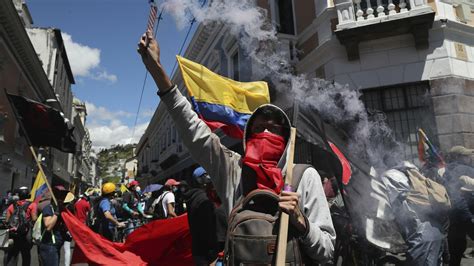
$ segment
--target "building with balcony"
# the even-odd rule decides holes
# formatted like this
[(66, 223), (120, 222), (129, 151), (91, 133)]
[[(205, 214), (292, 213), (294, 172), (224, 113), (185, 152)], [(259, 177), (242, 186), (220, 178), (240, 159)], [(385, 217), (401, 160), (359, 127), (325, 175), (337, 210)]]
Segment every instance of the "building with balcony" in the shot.
[[(284, 0), (258, 0), (258, 5), (267, 10), (268, 18), (278, 31), (276, 48), (285, 51), (294, 74), (304, 74), (309, 78), (320, 78), (359, 89), (367, 109), (382, 111), (397, 140), (403, 144), (406, 158), (410, 160), (416, 158), (417, 128), (423, 128), (433, 142), (439, 145), (443, 151), (448, 151), (452, 145), (459, 145), (474, 148), (474, 31), (474, 2), (466, 0), (455, 1), (445, 0), (325, 0), (306, 1)], [(148, 182), (156, 182), (171, 177), (182, 179), (190, 175), (194, 163), (178, 137), (164, 105), (160, 104), (137, 147), (139, 177)], [(230, 35), (225, 25), (208, 23), (198, 27), (184, 55), (188, 59), (201, 63), (217, 73), (241, 81), (260, 79), (252, 61), (248, 58), (236, 39)], [(273, 91), (272, 102), (284, 108), (290, 105), (282, 93), (276, 96)], [(222, 142), (238, 152), (241, 145), (234, 140), (223, 137)], [(172, 77), (173, 82), (186, 94), (180, 74), (178, 70)]]

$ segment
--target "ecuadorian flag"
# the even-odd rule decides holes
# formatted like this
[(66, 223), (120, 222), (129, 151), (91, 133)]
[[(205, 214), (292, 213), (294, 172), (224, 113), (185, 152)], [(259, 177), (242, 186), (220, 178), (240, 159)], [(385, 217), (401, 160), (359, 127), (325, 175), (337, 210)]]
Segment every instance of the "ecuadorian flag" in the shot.
[(250, 116), (259, 106), (270, 102), (269, 92), (267, 83), (262, 81), (256, 82), (239, 82), (219, 75), (199, 64), (179, 56), (176, 56), (181, 70), (184, 82), (188, 90), (194, 109), (200, 118), (213, 130), (220, 128), (228, 135), (235, 138), (242, 139), (245, 126)]
[(35, 180), (35, 181), (31, 190), (31, 194), (30, 201), (32, 202), (36, 201), (37, 203), (48, 189), (47, 184), (46, 186), (45, 178), (41, 173), (39, 170)]

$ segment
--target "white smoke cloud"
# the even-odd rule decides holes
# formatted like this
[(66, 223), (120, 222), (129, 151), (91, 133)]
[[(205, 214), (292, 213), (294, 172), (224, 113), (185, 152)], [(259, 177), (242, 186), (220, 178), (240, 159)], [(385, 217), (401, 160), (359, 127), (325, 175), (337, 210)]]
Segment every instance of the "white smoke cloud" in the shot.
[(223, 23), (230, 28), (232, 34), (237, 35), (242, 34), (257, 40), (262, 40), (275, 39), (275, 31), (267, 25), (266, 14), (265, 10), (255, 6), (254, 1), (250, 0), (231, 1), (227, 0), (221, 1), (212, 1), (210, 5), (203, 5), (197, 1), (187, 0), (165, 0), (162, 5), (166, 12), (170, 13), (176, 20), (178, 27), (182, 28), (188, 25), (191, 20), (195, 18), (197, 22), (206, 24), (215, 22), (219, 23)]
[[(288, 95), (293, 95), (300, 102), (316, 109), (325, 120), (345, 129), (350, 137), (348, 145), (351, 155), (367, 157), (370, 163), (379, 168), (384, 168), (384, 160), (386, 156), (398, 158), (403, 158), (399, 151), (392, 148), (399, 146), (392, 138), (391, 131), (383, 121), (383, 116), (369, 117), (363, 103), (359, 98), (361, 93), (353, 88), (318, 79), (310, 79), (303, 75), (293, 75), (292, 70), (292, 63), (289, 59), (288, 51), (279, 48), (284, 46), (277, 39), (275, 30), (269, 21), (266, 11), (255, 5), (255, 1), (249, 0), (224, 0), (214, 1), (203, 7), (197, 1), (189, 0), (165, 0), (162, 5), (168, 13), (174, 16), (178, 26), (185, 27), (193, 17), (199, 22), (204, 24), (215, 23), (223, 23), (227, 28), (229, 33), (233, 35), (239, 42), (240, 47), (245, 50), (245, 54), (252, 58), (259, 66), (254, 68), (257, 77), (270, 79), (276, 89)], [(291, 93), (287, 91), (290, 83)]]
[(78, 43), (73, 41), (72, 36), (68, 34), (63, 32), (62, 35), (64, 42), (73, 74), (77, 77), (84, 77), (91, 78), (97, 80), (105, 80), (113, 83), (117, 81), (117, 76), (110, 74), (100, 66), (100, 61), (101, 51), (97, 48), (92, 48), (86, 45)]

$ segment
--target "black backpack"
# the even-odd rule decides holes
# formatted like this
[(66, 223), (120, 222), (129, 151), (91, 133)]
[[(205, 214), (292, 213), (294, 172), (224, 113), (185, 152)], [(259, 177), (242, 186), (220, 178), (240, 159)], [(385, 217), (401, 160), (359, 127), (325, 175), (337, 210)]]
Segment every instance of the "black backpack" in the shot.
[(15, 237), (22, 237), (27, 236), (28, 232), (30, 231), (31, 227), (30, 221), (26, 218), (26, 214), (27, 210), (31, 203), (31, 202), (26, 201), (23, 205), (19, 206), (18, 203), (14, 203), (14, 210), (9, 220), (9, 225), (11, 228), (15, 228), (17, 230), (14, 230), (10, 231), (10, 236)]
[[(272, 191), (256, 189), (248, 194), (235, 205), (229, 216), (228, 228), (225, 249), (225, 257), (226, 265), (273, 265), (276, 259), (277, 241), (279, 230), (279, 220), (280, 214), (278, 202), (280, 197)], [(286, 264), (293, 265), (311, 265), (307, 257), (301, 250), (298, 239), (295, 232), (289, 227), (287, 245)], [(296, 164), (293, 170), (293, 175), (292, 186), (295, 192), (298, 187), (299, 183), (304, 172), (311, 165)]]
[(170, 191), (166, 191), (161, 195), (159, 196), (160, 198), (157, 204), (155, 204), (153, 212), (153, 218), (156, 219), (163, 219), (167, 218), (165, 215), (165, 213), (163, 207), (163, 200), (166, 194), (169, 193), (170, 193)]
[(90, 201), (91, 207), (87, 215), (87, 219), (86, 222), (87, 226), (93, 230), (94, 232), (99, 233), (100, 231), (100, 226), (101, 220), (100, 213), (98, 209), (99, 208), (99, 204), (102, 198), (98, 197), (93, 199), (91, 197)]

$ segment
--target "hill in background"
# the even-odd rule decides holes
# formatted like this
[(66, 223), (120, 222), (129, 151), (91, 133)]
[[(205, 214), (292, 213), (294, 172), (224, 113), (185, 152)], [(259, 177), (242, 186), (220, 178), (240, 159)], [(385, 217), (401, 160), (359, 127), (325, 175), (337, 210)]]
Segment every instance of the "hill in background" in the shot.
[(125, 170), (124, 165), (126, 160), (131, 158), (134, 156), (133, 151), (137, 144), (129, 144), (127, 145), (114, 145), (107, 149), (102, 149), (98, 154), (98, 162), (99, 174), (102, 179), (104, 183), (106, 182), (121, 183), (124, 176)]

